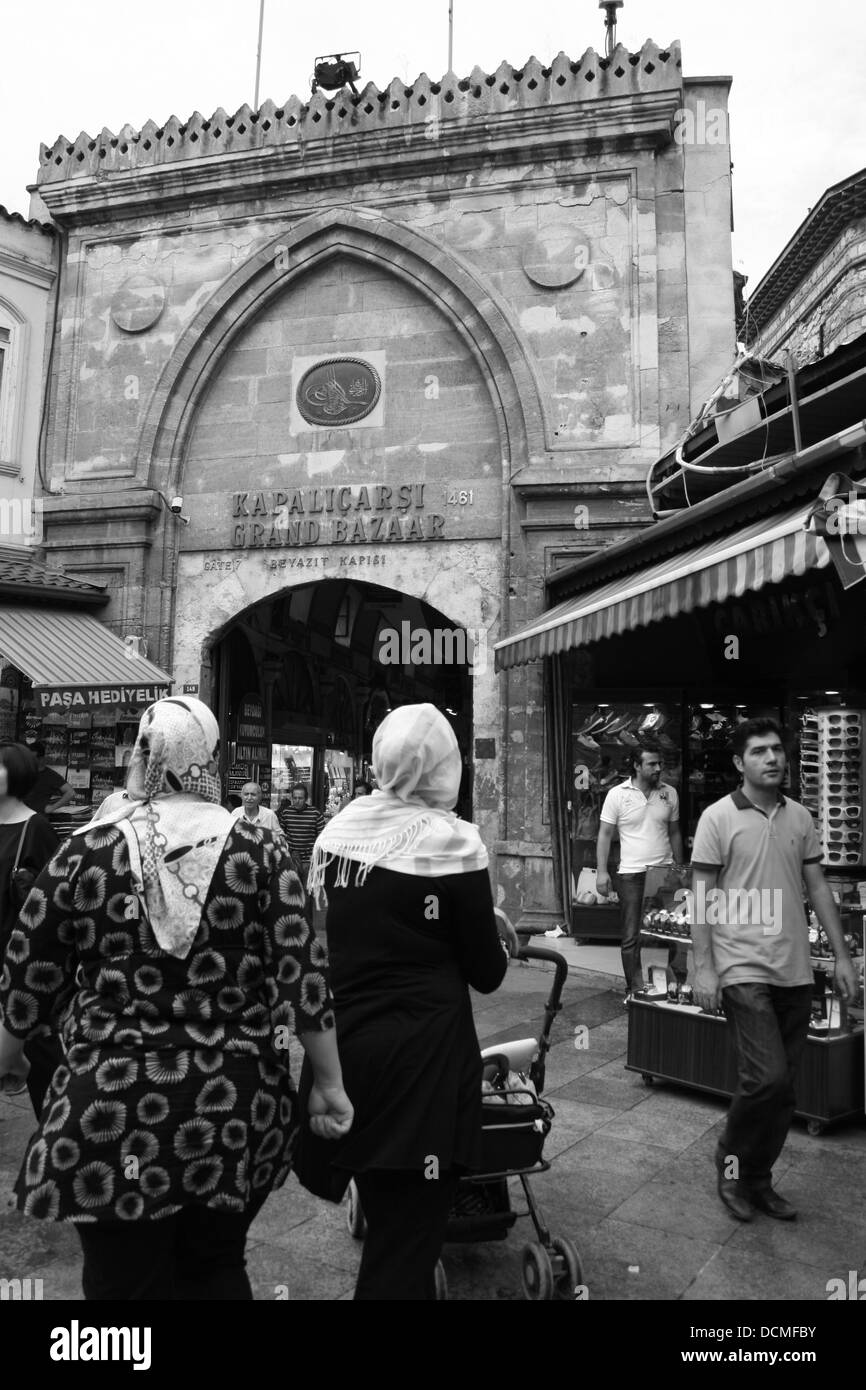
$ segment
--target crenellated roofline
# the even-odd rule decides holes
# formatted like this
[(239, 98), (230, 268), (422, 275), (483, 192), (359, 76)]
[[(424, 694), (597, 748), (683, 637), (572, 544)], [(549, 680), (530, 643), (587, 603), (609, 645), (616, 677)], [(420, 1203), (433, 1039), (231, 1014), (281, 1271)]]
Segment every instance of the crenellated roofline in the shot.
[(540, 112), (556, 107), (581, 106), (610, 98), (627, 98), (682, 90), (680, 42), (662, 48), (648, 40), (636, 54), (619, 44), (608, 59), (589, 48), (577, 62), (561, 52), (547, 68), (534, 56), (519, 70), (504, 61), (492, 75), (476, 67), (467, 79), (449, 72), (437, 82), (422, 74), (409, 86), (395, 79), (383, 92), (370, 82), (357, 96), (346, 89), (331, 95), (318, 91), (305, 103), (293, 95), (282, 107), (268, 100), (255, 112), (247, 103), (231, 116), (219, 107), (208, 120), (197, 111), (183, 124), (174, 115), (161, 126), (150, 120), (139, 131), (127, 124), (116, 134), (106, 128), (95, 139), (83, 131), (73, 142), (61, 135), (51, 146), (41, 145), (37, 187), (112, 174), (128, 174), (142, 169), (289, 146), (302, 158), (306, 142), (331, 142), (348, 136), (412, 128), (437, 141), (464, 124), (510, 114)]

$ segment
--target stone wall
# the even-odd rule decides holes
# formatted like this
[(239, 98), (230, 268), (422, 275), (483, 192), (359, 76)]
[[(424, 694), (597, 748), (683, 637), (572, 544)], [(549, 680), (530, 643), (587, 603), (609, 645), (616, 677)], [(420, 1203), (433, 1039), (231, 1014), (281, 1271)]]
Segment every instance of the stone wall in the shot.
[(51, 228), (0, 209), (0, 327), (3, 331), (3, 368), (0, 395), (0, 546), (38, 545), (41, 539), (41, 519), (33, 498), (41, 498), (37, 462), (50, 322), (51, 294), (56, 276), (55, 238)]
[[(212, 634), (245, 605), (311, 577), (278, 562), (292, 553), (264, 527), (276, 510), (310, 505), (309, 488), (352, 489), (352, 510), (364, 520), (363, 487), (424, 487), (418, 530), (309, 533), (305, 554), (323, 574), (379, 556), (376, 578), (497, 639), (544, 609), (544, 578), (565, 560), (617, 539), (649, 520), (643, 482), (651, 462), (680, 434), (733, 350), (729, 148), (692, 149), (676, 135), (696, 101), (726, 105), (727, 83), (682, 82), (678, 48), (646, 44), (639, 54), (571, 59), (415, 84), (240, 112), (57, 143), (42, 151), (38, 192), (68, 236), (61, 291), (62, 330), (53, 371), (49, 453), (54, 495), (45, 501), (50, 544), (69, 568), (113, 584), (108, 621), (145, 634), (150, 655), (170, 667), (177, 681), (204, 679)], [(559, 911), (552, 885), (541, 670), (476, 677), (475, 732), (497, 755), (476, 764), (476, 800), (490, 843), (498, 844), (498, 883), (510, 912), (548, 923)], [(355, 353), (374, 364), (383, 384), (378, 412), (354, 426), (310, 429), (297, 415), (296, 388), (309, 361)], [(178, 522), (162, 499), (182, 495), (189, 525)]]

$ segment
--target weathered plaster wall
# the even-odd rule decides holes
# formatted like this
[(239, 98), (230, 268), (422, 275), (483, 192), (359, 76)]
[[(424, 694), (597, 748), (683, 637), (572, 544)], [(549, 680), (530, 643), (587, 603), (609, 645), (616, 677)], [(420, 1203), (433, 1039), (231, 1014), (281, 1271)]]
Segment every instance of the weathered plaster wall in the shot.
[(0, 211), (0, 322), (10, 334), (6, 349), (0, 408), (0, 498), (18, 505), (5, 513), (0, 528), (0, 545), (38, 544), (41, 539), (31, 503), (41, 491), (37, 484), (37, 453), (47, 353), (47, 329), (51, 295), (56, 273), (55, 239), (49, 228), (26, 223), (21, 217)]
[[(271, 303), (226, 351), (195, 420), (178, 483), (186, 496), (195, 497), (194, 523), (183, 543), (206, 548), (231, 536), (228, 497), (239, 489), (293, 489), (307, 486), (385, 484), (424, 483), (424, 511), (444, 516), (443, 535), (500, 534), (501, 459), (499, 433), (491, 402), (471, 352), (444, 315), (416, 290), (385, 271), (349, 256), (333, 257)], [(291, 405), (308, 359), (354, 353), (363, 355), (377, 365), (382, 384), (382, 424), (361, 423), (329, 429), (306, 427)], [(448, 505), (449, 491), (469, 485), (474, 493), (471, 505)]]

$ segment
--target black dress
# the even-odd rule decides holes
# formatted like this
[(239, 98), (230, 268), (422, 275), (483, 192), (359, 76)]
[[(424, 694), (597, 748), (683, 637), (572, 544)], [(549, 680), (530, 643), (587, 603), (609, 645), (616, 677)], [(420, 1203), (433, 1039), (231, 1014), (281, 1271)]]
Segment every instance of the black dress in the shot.
[(241, 1214), (285, 1180), (290, 1168), (298, 1114), (288, 1055), (289, 1036), (334, 1027), (324, 949), (303, 919), (303, 889), (275, 835), (240, 821), (232, 827), (211, 883), (197, 933), (187, 957), (179, 959), (162, 950), (132, 888), (128, 850), (121, 829), (109, 823), (70, 836), (40, 876), (8, 941), (0, 987), (0, 1014), (12, 1034), (24, 1038), (49, 1021), (60, 1025), (66, 1060), (56, 1070), (16, 1186), (19, 1209), (34, 1217), (75, 1222), (156, 1220), (194, 1204)]
[[(305, 1130), (297, 1176), (315, 1193), (339, 1201), (352, 1174), (385, 1170), (423, 1172), (432, 1155), (442, 1169), (478, 1169), (481, 1161), (481, 1063), (467, 985), (485, 994), (494, 991), (504, 979), (508, 961), (499, 939), (487, 870), (431, 878), (412, 876), (380, 868), (371, 870), (363, 887), (355, 887), (353, 864), (347, 888), (334, 888), (334, 865), (327, 870), (327, 940), (344, 1085), (356, 1112), (351, 1132), (343, 1141), (324, 1143)], [(305, 1063), (301, 1094), (310, 1087), (309, 1069)]]
[(18, 909), (13, 905), (10, 892), (10, 875), (14, 865), (22, 830), (26, 826), (18, 867), (30, 869), (34, 874), (38, 874), (49, 860), (59, 845), (59, 838), (44, 815), (36, 813), (26, 821), (0, 824), (0, 960), (18, 915)]

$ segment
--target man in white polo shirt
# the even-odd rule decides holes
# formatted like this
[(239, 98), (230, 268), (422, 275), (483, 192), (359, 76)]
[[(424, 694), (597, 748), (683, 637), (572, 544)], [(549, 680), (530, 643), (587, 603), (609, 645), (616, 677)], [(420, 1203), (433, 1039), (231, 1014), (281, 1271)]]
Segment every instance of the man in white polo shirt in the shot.
[[(597, 892), (604, 898), (611, 892), (608, 861), (614, 830), (618, 830), (620, 842), (620, 862), (616, 880), (622, 928), (621, 952), (625, 984), (625, 1003), (629, 1002), (634, 992), (642, 987), (640, 939), (644, 899), (656, 892), (674, 863), (681, 870), (684, 858), (677, 791), (661, 780), (662, 762), (658, 752), (638, 747), (632, 753), (633, 776), (608, 792), (602, 807), (597, 845)], [(681, 982), (686, 978), (685, 960), (679, 947), (672, 945), (669, 950), (669, 964)]]
[(241, 794), (242, 801), (240, 806), (234, 812), (232, 817), (236, 820), (243, 820), (248, 824), (258, 826), (273, 831), (278, 837), (282, 837), (282, 831), (276, 814), (269, 808), (262, 805), (262, 794), (261, 787), (256, 782), (249, 782), (243, 786)]
[(716, 1154), (719, 1197), (739, 1221), (751, 1221), (755, 1208), (779, 1220), (794, 1220), (797, 1210), (772, 1187), (772, 1168), (782, 1150), (795, 1110), (795, 1080), (811, 1017), (812, 977), (803, 885), (836, 956), (835, 983), (845, 999), (853, 999), (858, 985), (833, 898), (821, 868), (821, 849), (810, 812), (780, 792), (787, 762), (780, 726), (770, 718), (754, 718), (738, 725), (731, 741), (734, 764), (743, 779), (743, 788), (710, 805), (699, 818), (692, 851), (692, 931), (695, 967), (695, 1002), (711, 1013), (722, 1007), (731, 1030), (737, 1061), (737, 1084)]

